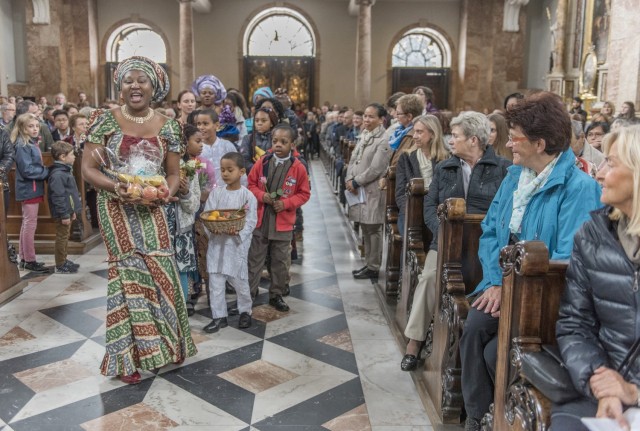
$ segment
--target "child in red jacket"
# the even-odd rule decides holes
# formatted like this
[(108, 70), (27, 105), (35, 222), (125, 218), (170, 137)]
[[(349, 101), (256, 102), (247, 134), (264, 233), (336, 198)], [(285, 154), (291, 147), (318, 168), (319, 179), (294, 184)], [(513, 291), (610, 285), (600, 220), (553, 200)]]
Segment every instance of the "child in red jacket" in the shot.
[(292, 149), (294, 138), (294, 131), (288, 124), (284, 123), (275, 127), (272, 131), (272, 151), (259, 159), (253, 167), (248, 178), (248, 188), (255, 196), (258, 202), (257, 214), (258, 220), (253, 235), (248, 257), (249, 282), (253, 299), (257, 296), (261, 273), (268, 251), (271, 257), (271, 284), (269, 290), (269, 303), (279, 311), (289, 311), (289, 307), (281, 297), (287, 281), (287, 274), (290, 263), (290, 245), (296, 217), (296, 209), (308, 201), (310, 196), (310, 189), (307, 171), (302, 163), (293, 156)]

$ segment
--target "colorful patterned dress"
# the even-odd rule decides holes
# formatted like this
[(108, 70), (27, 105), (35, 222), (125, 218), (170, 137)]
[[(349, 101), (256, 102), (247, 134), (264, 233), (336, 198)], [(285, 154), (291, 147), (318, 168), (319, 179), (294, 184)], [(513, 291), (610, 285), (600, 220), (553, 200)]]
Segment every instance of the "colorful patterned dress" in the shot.
[[(154, 369), (193, 356), (197, 351), (192, 339), (169, 230), (165, 208), (123, 203), (111, 193), (101, 190), (98, 195), (98, 217), (101, 233), (108, 252), (108, 284), (106, 338), (106, 353), (101, 366), (101, 373), (108, 376), (129, 375), (140, 369)], [(97, 111), (91, 118), (87, 142), (105, 146), (117, 157), (123, 158), (127, 156), (130, 147), (142, 139), (123, 134), (111, 111)], [(164, 161), (168, 152), (180, 152), (180, 129), (177, 122), (170, 120), (162, 128), (158, 136), (145, 139), (160, 149)], [(108, 176), (112, 176), (108, 170), (103, 171)]]

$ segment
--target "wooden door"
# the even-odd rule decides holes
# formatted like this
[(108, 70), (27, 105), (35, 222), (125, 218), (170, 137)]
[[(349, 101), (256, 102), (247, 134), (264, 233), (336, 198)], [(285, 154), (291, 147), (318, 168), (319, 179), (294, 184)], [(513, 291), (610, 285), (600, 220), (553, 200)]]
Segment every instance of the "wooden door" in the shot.
[(449, 75), (450, 69), (446, 68), (422, 68), (400, 67), (394, 67), (392, 70), (392, 93), (401, 91), (410, 94), (416, 86), (425, 86), (431, 88), (434, 93), (436, 107), (442, 110), (448, 109), (449, 99)]
[(313, 97), (314, 89), (314, 57), (244, 57), (244, 92), (248, 100), (258, 88), (267, 86), (274, 90), (278, 88), (286, 88), (294, 104), (304, 103), (308, 106), (312, 106), (315, 102)]

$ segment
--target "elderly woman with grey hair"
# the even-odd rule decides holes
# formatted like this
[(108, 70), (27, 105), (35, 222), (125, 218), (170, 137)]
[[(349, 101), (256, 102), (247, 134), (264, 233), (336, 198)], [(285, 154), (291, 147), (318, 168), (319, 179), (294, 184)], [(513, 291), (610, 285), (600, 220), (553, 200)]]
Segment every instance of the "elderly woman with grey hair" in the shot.
[(426, 339), (426, 333), (435, 309), (438, 231), (439, 220), (436, 213), (439, 205), (449, 198), (465, 198), (467, 202), (467, 213), (486, 213), (511, 163), (512, 162), (495, 154), (493, 147), (489, 145), (490, 123), (486, 116), (477, 112), (464, 112), (451, 121), (452, 132), (450, 144), (453, 155), (436, 166), (428, 192), (424, 199), (424, 222), (434, 235), (426, 259), (424, 269), (420, 276), (414, 295), (413, 305), (404, 335), (410, 340), (400, 366), (403, 371), (411, 371), (417, 367), (420, 347)]

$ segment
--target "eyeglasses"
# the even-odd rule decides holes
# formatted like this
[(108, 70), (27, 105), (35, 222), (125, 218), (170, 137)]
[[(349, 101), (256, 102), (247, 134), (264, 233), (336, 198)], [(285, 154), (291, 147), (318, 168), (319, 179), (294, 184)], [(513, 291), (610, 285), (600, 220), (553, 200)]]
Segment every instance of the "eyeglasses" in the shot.
[(513, 143), (519, 143), (528, 141), (528, 138), (525, 136), (519, 137), (515, 137), (511, 135), (509, 135), (509, 141)]

